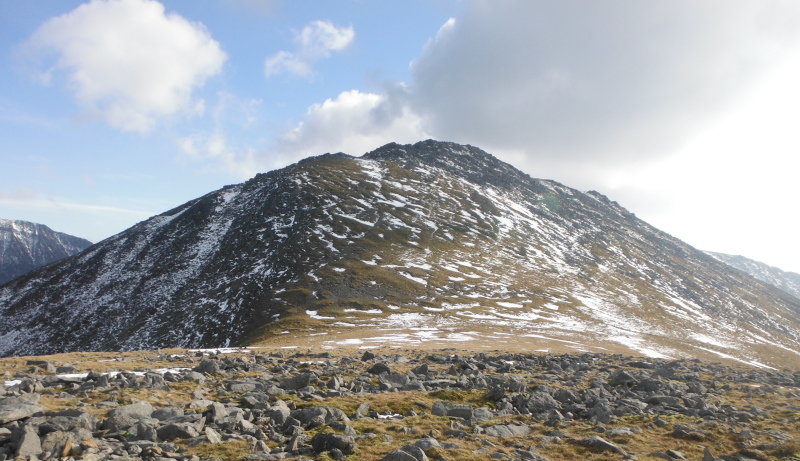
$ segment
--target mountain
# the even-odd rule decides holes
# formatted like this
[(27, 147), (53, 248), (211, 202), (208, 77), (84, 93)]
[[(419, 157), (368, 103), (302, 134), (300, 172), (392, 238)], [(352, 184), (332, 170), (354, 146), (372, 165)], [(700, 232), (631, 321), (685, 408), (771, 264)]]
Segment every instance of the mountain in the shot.
[(776, 267), (738, 255), (737, 256), (707, 251), (707, 253), (719, 260), (735, 268), (745, 272), (757, 279), (776, 287), (800, 299), (800, 274), (797, 273), (784, 271)]
[(45, 225), (23, 221), (0, 219), (0, 285), (42, 266), (78, 253), (92, 245), (90, 241), (63, 233), (54, 231)]
[(324, 154), (216, 191), (142, 222), (78, 255), (14, 280), (0, 289), (0, 355), (40, 354), (77, 350), (125, 350), (149, 348), (242, 345), (281, 340), (303, 344), (320, 340), (327, 348), (343, 344), (417, 344), (429, 341), (462, 341), (496, 348), (563, 349), (622, 352), (664, 357), (712, 357), (768, 366), (796, 363), (800, 355), (800, 301), (648, 225), (598, 192), (583, 193), (550, 180), (534, 179), (476, 147), (427, 140), (413, 145), (390, 144), (357, 158), (342, 154)]

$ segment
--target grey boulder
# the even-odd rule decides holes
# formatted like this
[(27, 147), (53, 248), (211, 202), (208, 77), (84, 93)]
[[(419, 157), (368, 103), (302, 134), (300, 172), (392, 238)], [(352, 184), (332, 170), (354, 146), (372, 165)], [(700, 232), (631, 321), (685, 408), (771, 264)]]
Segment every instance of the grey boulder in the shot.
[(0, 399), (0, 426), (13, 421), (17, 421), (23, 419), (33, 416), (44, 411), (46, 408), (38, 403), (39, 398), (39, 394), (28, 394), (23, 396)]

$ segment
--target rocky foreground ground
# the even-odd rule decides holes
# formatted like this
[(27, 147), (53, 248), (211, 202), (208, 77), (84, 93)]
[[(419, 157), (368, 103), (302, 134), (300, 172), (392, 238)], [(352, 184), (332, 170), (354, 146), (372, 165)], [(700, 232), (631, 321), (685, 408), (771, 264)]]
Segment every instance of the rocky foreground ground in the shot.
[(470, 354), (453, 350), (355, 352), (348, 354), (248, 351), (226, 354), (199, 352), (140, 352), (136, 359), (124, 355), (93, 361), (85, 355), (0, 360), (0, 459), (173, 460), (373, 459), (391, 461), (505, 459), (540, 460), (603, 459), (724, 460), (800, 459), (800, 372), (742, 368), (689, 360), (666, 361), (589, 353), (556, 355), (486, 353)]

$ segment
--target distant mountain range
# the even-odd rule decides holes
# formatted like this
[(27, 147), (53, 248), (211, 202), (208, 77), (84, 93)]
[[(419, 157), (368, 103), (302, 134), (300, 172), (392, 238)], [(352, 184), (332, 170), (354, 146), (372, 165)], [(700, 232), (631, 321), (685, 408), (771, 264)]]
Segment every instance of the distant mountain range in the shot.
[(117, 350), (258, 344), (289, 332), (294, 340), (343, 333), (358, 341), (409, 344), (434, 338), (456, 341), (487, 340), (494, 348), (533, 340), (583, 350), (617, 351), (655, 356), (720, 358), (773, 367), (800, 361), (800, 301), (647, 224), (599, 192), (584, 193), (550, 180), (534, 179), (476, 147), (427, 140), (413, 145), (388, 144), (361, 157), (328, 153), (215, 191), (143, 222), (77, 255), (19, 278), (0, 288), (0, 355), (42, 354), (72, 350)]
[(0, 219), (0, 285), (40, 267), (78, 253), (92, 245), (90, 241), (78, 237), (55, 231), (44, 225), (24, 221)]
[(784, 271), (776, 267), (738, 255), (737, 256), (713, 252), (706, 252), (716, 258), (735, 268), (743, 271), (760, 280), (778, 288), (800, 299), (800, 274), (797, 273)]

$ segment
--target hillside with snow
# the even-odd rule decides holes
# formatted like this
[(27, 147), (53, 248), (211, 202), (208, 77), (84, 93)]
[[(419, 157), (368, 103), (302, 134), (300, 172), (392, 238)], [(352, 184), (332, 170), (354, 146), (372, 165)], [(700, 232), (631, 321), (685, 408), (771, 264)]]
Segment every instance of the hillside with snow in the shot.
[(343, 344), (415, 344), (427, 341), (486, 341), (499, 348), (528, 341), (580, 350), (625, 352), (656, 357), (700, 357), (733, 360), (760, 366), (776, 366), (800, 359), (800, 301), (652, 227), (600, 193), (578, 191), (553, 181), (534, 179), (476, 147), (432, 141), (410, 145), (389, 144), (360, 157), (330, 153), (220, 189), (143, 222), (77, 255), (0, 288), (0, 342), (1, 355), (38, 354), (70, 350), (123, 350), (169, 347), (207, 347), (261, 343), (290, 333), (291, 338), (313, 337), (327, 348)]

